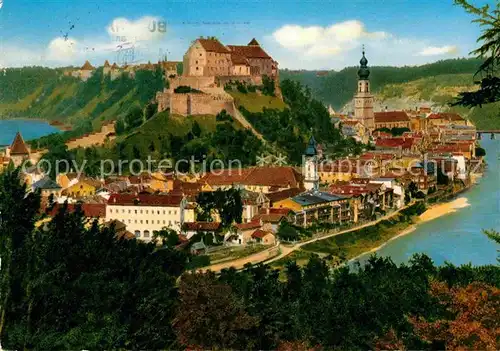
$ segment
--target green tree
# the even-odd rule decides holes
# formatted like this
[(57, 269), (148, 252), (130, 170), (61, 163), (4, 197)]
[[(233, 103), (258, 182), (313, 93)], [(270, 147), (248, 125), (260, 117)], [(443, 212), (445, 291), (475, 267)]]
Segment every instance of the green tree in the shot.
[(132, 108), (131, 109), (126, 116), (125, 119), (127, 127), (127, 131), (138, 127), (143, 123), (143, 113), (141, 108), (137, 106), (136, 106)]
[(487, 4), (479, 8), (472, 5), (466, 0), (455, 0), (455, 4), (463, 7), (469, 13), (477, 17), (473, 22), (478, 23), (482, 28), (482, 33), (477, 41), (482, 45), (470, 53), (473, 54), (484, 60), (484, 61), (475, 74), (481, 78), (475, 83), (480, 85), (480, 89), (473, 92), (464, 92), (460, 93), (458, 98), (452, 105), (462, 105), (471, 107), (500, 101), (500, 78), (498, 74), (500, 65), (500, 2), (497, 1), (494, 9), (490, 10), (490, 6)]
[(179, 343), (185, 347), (190, 347), (206, 349), (243, 349), (247, 347), (249, 341), (245, 332), (257, 325), (257, 319), (248, 315), (241, 300), (233, 293), (229, 285), (217, 282), (214, 272), (200, 273), (187, 274), (182, 277), (179, 287), (180, 302), (173, 325), (177, 332)]

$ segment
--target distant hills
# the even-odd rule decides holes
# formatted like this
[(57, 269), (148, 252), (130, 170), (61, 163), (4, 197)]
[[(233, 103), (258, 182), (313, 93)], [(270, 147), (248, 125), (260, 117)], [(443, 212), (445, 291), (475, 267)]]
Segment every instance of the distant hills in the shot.
[(17, 117), (46, 119), (52, 121), (59, 121), (77, 128), (83, 127), (87, 130), (98, 129), (103, 122), (116, 119), (127, 114), (130, 109), (136, 106), (143, 107), (165, 86), (162, 73), (146, 70), (137, 70), (135, 80), (124, 75), (115, 80), (103, 75), (102, 67), (97, 69), (91, 78), (84, 82), (77, 78), (63, 75), (64, 69), (52, 69), (40, 67), (8, 68), (4, 74), (0, 74), (0, 118), (4, 119)]
[[(408, 109), (413, 108), (419, 103), (425, 103), (433, 106), (437, 109), (449, 109), (448, 105), (460, 91), (474, 89), (473, 76), (482, 61), (477, 59), (452, 59), (424, 65), (411, 67), (384, 67), (380, 66), (370, 67), (371, 72), (370, 76), (371, 86), (376, 98), (376, 109), (382, 110), (386, 105), (389, 109)], [(357, 67), (349, 67), (339, 71), (302, 71), (280, 70), (280, 80), (289, 79), (296, 80), (309, 87), (313, 96), (337, 110), (352, 110), (351, 103), (357, 84)], [(479, 108), (469, 109), (458, 107), (451, 108), (474, 121), (479, 128), (500, 128), (500, 104), (493, 104)]]

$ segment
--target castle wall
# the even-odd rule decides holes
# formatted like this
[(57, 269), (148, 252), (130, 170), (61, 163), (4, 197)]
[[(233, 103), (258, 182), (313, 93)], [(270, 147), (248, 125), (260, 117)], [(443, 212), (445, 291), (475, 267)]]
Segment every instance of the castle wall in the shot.
[(189, 113), (188, 99), (188, 95), (192, 95), (190, 94), (169, 94), (169, 98), (170, 102), (168, 106), (169, 106), (171, 115), (172, 114), (177, 114), (187, 116)]
[(200, 90), (204, 88), (211, 87), (215, 86), (215, 76), (204, 77), (186, 76), (180, 76), (175, 78), (170, 81), (170, 87), (172, 90), (180, 86), (189, 86), (192, 88)]

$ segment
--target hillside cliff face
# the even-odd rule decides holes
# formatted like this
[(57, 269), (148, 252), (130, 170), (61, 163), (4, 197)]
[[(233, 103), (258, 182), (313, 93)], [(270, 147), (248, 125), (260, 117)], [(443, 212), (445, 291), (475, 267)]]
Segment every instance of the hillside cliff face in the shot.
[(86, 126), (96, 130), (105, 122), (124, 115), (134, 106), (143, 107), (155, 96), (155, 92), (164, 88), (163, 75), (161, 71), (138, 70), (134, 79), (124, 75), (112, 81), (108, 75), (104, 75), (101, 68), (96, 70), (91, 78), (84, 82), (77, 78), (64, 76), (63, 69), (53, 69), (38, 67), (27, 67), (18, 69), (7, 69), (4, 75), (0, 75), (0, 118), (11, 118), (16, 117), (45, 119), (52, 121), (59, 121), (77, 127)]

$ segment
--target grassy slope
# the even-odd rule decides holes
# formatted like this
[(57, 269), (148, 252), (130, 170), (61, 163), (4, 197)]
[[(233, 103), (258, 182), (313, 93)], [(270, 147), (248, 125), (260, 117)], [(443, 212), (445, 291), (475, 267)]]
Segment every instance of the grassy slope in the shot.
[(245, 107), (249, 111), (254, 113), (257, 112), (262, 112), (263, 108), (276, 109), (283, 110), (287, 105), (281, 100), (279, 98), (250, 92), (245, 94), (237, 91), (230, 91), (229, 94), (235, 99), (235, 103), (237, 107), (241, 106)]
[(376, 94), (377, 98), (380, 100), (409, 97), (429, 101), (448, 109), (459, 113), (473, 121), (478, 128), (485, 129), (500, 128), (500, 103), (491, 104), (471, 109), (463, 107), (449, 107), (449, 105), (461, 91), (470, 91), (477, 88), (472, 82), (472, 76), (468, 74), (456, 74), (454, 75), (442, 75), (420, 79), (406, 83), (387, 85)]

